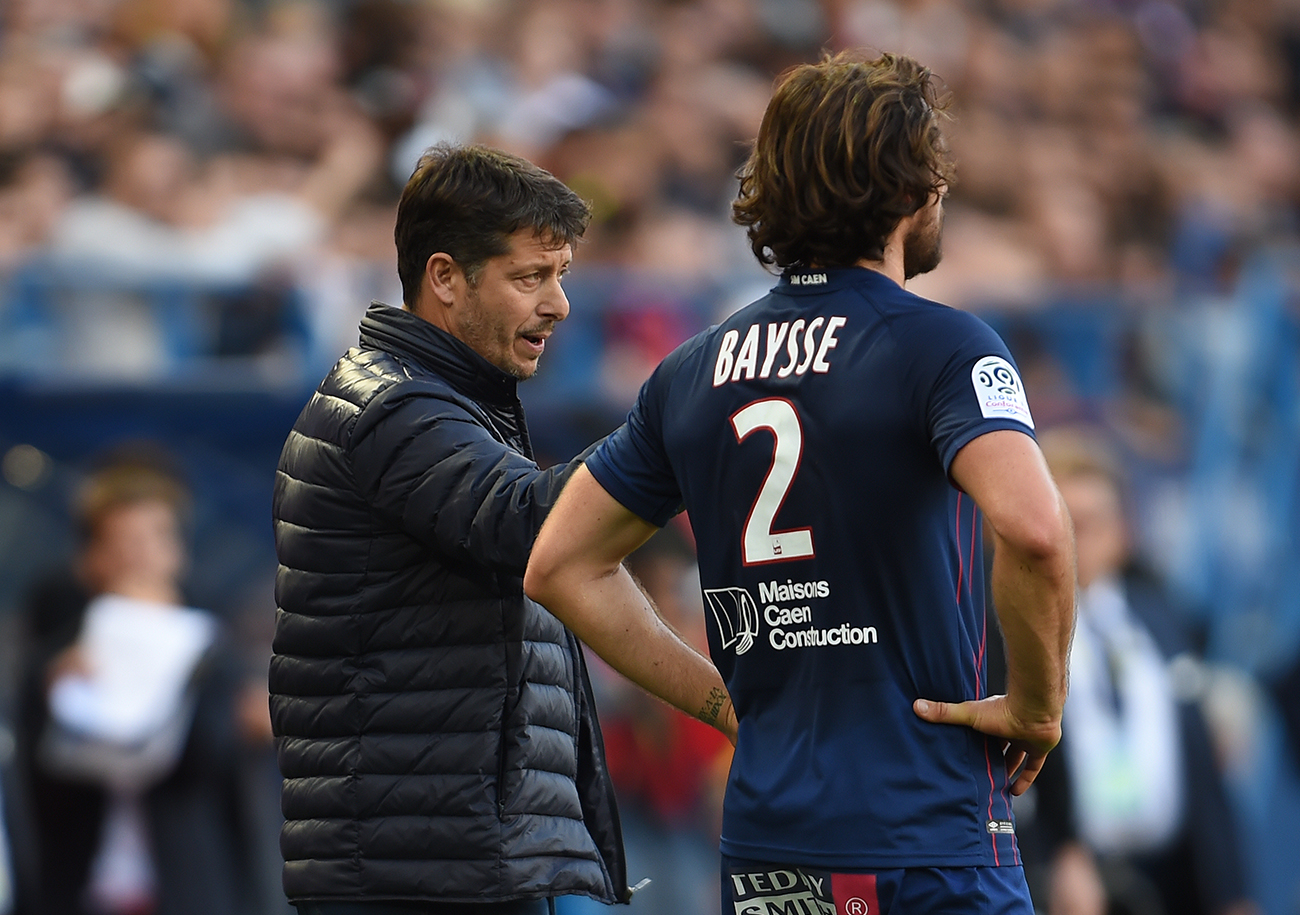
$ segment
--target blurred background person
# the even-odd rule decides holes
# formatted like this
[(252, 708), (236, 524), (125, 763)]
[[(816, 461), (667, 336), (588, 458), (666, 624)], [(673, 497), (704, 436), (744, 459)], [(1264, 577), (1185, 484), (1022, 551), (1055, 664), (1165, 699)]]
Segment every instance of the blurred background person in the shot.
[(1047, 871), (1039, 896), (1051, 915), (1247, 915), (1256, 911), (1249, 889), (1240, 831), (1200, 703), (1205, 682), (1183, 622), (1167, 591), (1133, 554), (1123, 473), (1101, 430), (1060, 426), (1039, 435), (1043, 450), (1073, 519), (1078, 555), (1079, 609), (1070, 662), (1071, 691), (1062, 725), (1062, 740), (1036, 784), (1037, 847), (1026, 848), (1027, 861), (1037, 856)]
[[(215, 616), (186, 607), (181, 588), (186, 559), (183, 534), (190, 497), (177, 475), (154, 452), (112, 458), (86, 480), (75, 509), (83, 543), (69, 573), (37, 584), (29, 604), (24, 705), (20, 739), (29, 780), (40, 877), (37, 911), (51, 915), (122, 915), (202, 913), (221, 915), (250, 912), (259, 903), (251, 886), (249, 854), (258, 846), (242, 831), (237, 766), (241, 745), (265, 741), (270, 732), (265, 687), (260, 687), (261, 721), (240, 712), (244, 675)], [(104, 757), (83, 760), (52, 750), (57, 691), (72, 679), (105, 676), (89, 619), (106, 606), (104, 598), (133, 602), (131, 625), (141, 627), (116, 646), (130, 651), (130, 643), (162, 645), (147, 628), (174, 624), (182, 614), (203, 633), (192, 648), (193, 662), (177, 684), (184, 695), (175, 696), (178, 738), (163, 762), (137, 752), (113, 772), (96, 768)], [(100, 710), (111, 719), (114, 709)]]

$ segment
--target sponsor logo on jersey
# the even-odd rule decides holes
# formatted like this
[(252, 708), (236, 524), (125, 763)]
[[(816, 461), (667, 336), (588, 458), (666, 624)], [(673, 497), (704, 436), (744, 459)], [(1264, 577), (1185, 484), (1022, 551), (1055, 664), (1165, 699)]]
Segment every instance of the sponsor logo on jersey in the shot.
[(731, 871), (728, 875), (734, 915), (776, 915), (783, 912), (792, 915), (837, 915), (829, 873), (798, 868), (763, 868)]
[(1023, 423), (1032, 429), (1034, 424), (1021, 380), (1015, 369), (1007, 360), (994, 354), (982, 358), (975, 363), (971, 376), (973, 388), (983, 416), (987, 418), (1010, 418)]
[(759, 597), (761, 603), (770, 603), (776, 601), (786, 601), (828, 597), (830, 593), (829, 583), (823, 580), (804, 582), (795, 582), (788, 579), (783, 583), (776, 581), (760, 583), (759, 588)]
[(879, 638), (875, 626), (857, 627), (845, 623), (836, 628), (820, 629), (811, 626), (805, 629), (789, 630), (774, 627), (769, 634), (769, 643), (775, 650), (830, 646), (876, 644)]
[(828, 279), (827, 274), (823, 273), (794, 273), (789, 276), (790, 284), (796, 286), (822, 285), (827, 283)]
[(1015, 829), (1013, 821), (1007, 820), (989, 820), (986, 825), (987, 832), (991, 834), (1015, 834)]
[(726, 876), (733, 906), (732, 915), (875, 915), (879, 912), (877, 876), (869, 873), (841, 874), (800, 866), (751, 868), (730, 868)]
[(746, 588), (733, 587), (718, 589), (704, 589), (704, 597), (716, 621), (724, 650), (734, 645), (737, 656), (745, 653), (754, 645), (754, 639), (758, 634), (758, 613), (752, 598)]
[(723, 649), (734, 648), (737, 655), (745, 654), (753, 647), (763, 624), (768, 627), (767, 642), (773, 650), (831, 646), (877, 644), (879, 634), (874, 626), (855, 626), (845, 622), (836, 627), (820, 628), (814, 625), (812, 605), (793, 602), (830, 597), (830, 583), (824, 580), (797, 582), (788, 579), (783, 582), (775, 580), (759, 584), (760, 601), (756, 603), (747, 588), (737, 587), (704, 590), (704, 598), (716, 622)]

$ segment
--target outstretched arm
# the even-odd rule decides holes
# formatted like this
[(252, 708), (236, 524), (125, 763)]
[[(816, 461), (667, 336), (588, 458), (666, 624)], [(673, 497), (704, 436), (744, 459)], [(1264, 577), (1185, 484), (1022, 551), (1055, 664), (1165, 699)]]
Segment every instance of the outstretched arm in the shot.
[(1048, 752), (1059, 742), (1061, 717), (1067, 690), (1069, 647), (1075, 619), (1075, 558), (1070, 518), (1036, 442), (1024, 433), (1002, 429), (973, 439), (955, 456), (950, 469), (954, 481), (976, 501), (992, 528), (994, 545), (992, 594), (1006, 643), (1008, 671), (1006, 695), (959, 703), (917, 700), (916, 714), (932, 722), (963, 725), (1008, 740), (1006, 760), (1008, 775), (1020, 770), (1011, 791), (1019, 796), (1033, 783)]
[(711, 661), (688, 645), (668, 627), (622, 565), (622, 560), (655, 532), (656, 528), (626, 509), (605, 491), (585, 467), (578, 468), (543, 526), (532, 551), (524, 581), (526, 594), (545, 606), (612, 667), (649, 692), (723, 732), (734, 744), (737, 723), (724, 683)]

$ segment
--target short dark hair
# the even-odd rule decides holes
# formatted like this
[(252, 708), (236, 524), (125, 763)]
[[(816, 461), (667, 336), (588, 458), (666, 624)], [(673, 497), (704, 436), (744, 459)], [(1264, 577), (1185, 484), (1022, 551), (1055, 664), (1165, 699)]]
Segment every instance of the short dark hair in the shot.
[(445, 251), (472, 280), (485, 261), (508, 251), (508, 236), (529, 226), (557, 247), (574, 243), (583, 235), (590, 219), (590, 208), (578, 195), (547, 171), (518, 156), (484, 146), (459, 146), (443, 143), (425, 150), (404, 189), (398, 208), (394, 233), (398, 257), (398, 271), (406, 304), (415, 304), (427, 261), (432, 254)]
[(924, 207), (932, 193), (954, 180), (953, 163), (938, 123), (947, 102), (930, 70), (909, 57), (887, 53), (867, 61), (848, 51), (797, 67), (782, 74), (767, 108), (752, 153), (740, 173), (739, 195), (733, 206), (733, 220), (745, 227), (755, 256), (765, 265), (848, 266), (863, 258), (883, 258), (885, 241), (901, 219)]

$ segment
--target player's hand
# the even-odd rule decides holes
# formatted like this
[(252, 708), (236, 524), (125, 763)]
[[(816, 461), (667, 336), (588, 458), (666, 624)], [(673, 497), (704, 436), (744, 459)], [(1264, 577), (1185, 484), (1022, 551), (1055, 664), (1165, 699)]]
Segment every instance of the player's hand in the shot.
[(1040, 772), (1047, 755), (1059, 742), (1061, 734), (1059, 717), (1038, 721), (1026, 720), (1015, 713), (1006, 696), (1000, 695), (957, 703), (919, 699), (914, 702), (914, 711), (922, 719), (932, 723), (965, 726), (984, 734), (1004, 739), (1003, 753), (1008, 778), (1014, 777), (1010, 792), (1017, 797), (1026, 791)]

